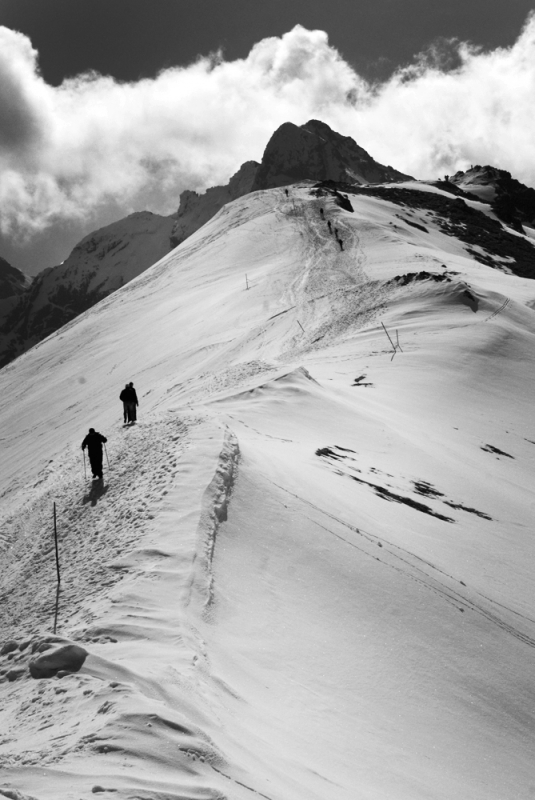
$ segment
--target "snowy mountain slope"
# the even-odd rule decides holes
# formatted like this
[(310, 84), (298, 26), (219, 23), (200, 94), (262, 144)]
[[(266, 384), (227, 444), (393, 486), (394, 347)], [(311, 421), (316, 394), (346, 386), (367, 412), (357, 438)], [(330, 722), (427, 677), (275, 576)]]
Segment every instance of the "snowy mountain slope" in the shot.
[(174, 219), (147, 212), (136, 212), (85, 237), (62, 264), (39, 273), (24, 294), (19, 295), (19, 303), (0, 318), (0, 365), (4, 365), (88, 308), (138, 275), (170, 251), (170, 236), (174, 223)]
[(512, 177), (510, 173), (489, 165), (485, 166), (475, 165), (465, 172), (460, 171), (451, 177), (451, 182), (491, 204), (493, 209), (500, 219), (521, 231), (526, 224), (533, 227), (535, 223), (535, 189), (528, 187)]
[(310, 120), (300, 127), (290, 122), (284, 123), (273, 134), (267, 144), (260, 164), (254, 161), (245, 162), (230, 180), (228, 185), (209, 188), (202, 194), (186, 190), (181, 195), (177, 217), (172, 234), (172, 244), (177, 246), (215, 215), (225, 204), (250, 192), (289, 185), (300, 180), (324, 180), (347, 181), (358, 184), (362, 183), (405, 180), (410, 177), (390, 167), (378, 163), (350, 137), (341, 135), (320, 120)]
[[(0, 658), (5, 677), (0, 686), (0, 791), (44, 798), (83, 797), (109, 790), (121, 797), (274, 798), (495, 798), (528, 796), (534, 785), (532, 683), (535, 636), (532, 569), (535, 450), (532, 409), (535, 282), (476, 261), (429, 209), (364, 194), (351, 194), (352, 214), (303, 185), (250, 194), (224, 207), (216, 217), (160, 262), (0, 371), (2, 593), (1, 636), (18, 644)], [(54, 618), (55, 584), (51, 512), (56, 500), (62, 569), (58, 633), (89, 651), (79, 673), (36, 681), (27, 674), (30, 650), (44, 640)], [(90, 424), (107, 435), (110, 466), (102, 486), (87, 486), (79, 444)], [(126, 380), (134, 380), (140, 396), (140, 426), (124, 429), (118, 394)], [(381, 323), (400, 346), (395, 355)]]

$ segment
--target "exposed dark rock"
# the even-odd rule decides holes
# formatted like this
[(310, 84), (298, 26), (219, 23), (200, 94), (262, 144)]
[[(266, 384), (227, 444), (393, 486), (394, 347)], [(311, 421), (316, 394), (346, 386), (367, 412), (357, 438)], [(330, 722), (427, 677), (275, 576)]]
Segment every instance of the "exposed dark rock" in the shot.
[(344, 136), (334, 131), (324, 122), (317, 120), (311, 120), (300, 127), (288, 121), (280, 126), (272, 136), (267, 145), (251, 191), (287, 185), (302, 180), (327, 181), (325, 180), (344, 181), (348, 184), (405, 180), (411, 177), (390, 167), (378, 163), (350, 137)]
[(80, 646), (75, 644), (65, 644), (50, 650), (30, 661), (29, 668), (31, 676), (36, 679), (47, 678), (54, 677), (58, 671), (63, 670), (70, 672), (76, 672), (80, 670), (88, 654), (86, 650)]
[[(474, 259), (494, 268), (506, 268), (516, 275), (527, 278), (535, 278), (535, 248), (531, 242), (506, 230), (499, 222), (480, 211), (471, 207), (461, 198), (451, 199), (439, 194), (401, 187), (367, 186), (369, 187), (343, 187), (351, 193), (375, 196), (405, 207), (425, 209), (434, 212), (434, 220), (442, 233), (455, 237), (472, 247), (466, 249)], [(486, 252), (481, 253), (473, 247), (479, 247)], [(499, 259), (508, 259), (500, 263)]]

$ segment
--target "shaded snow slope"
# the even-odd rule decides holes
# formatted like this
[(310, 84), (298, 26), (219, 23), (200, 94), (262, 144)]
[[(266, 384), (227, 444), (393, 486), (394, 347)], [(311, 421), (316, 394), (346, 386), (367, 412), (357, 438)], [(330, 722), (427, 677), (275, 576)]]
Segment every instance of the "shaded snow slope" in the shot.
[(157, 261), (171, 249), (170, 236), (175, 220), (148, 212), (136, 212), (121, 220), (91, 233), (80, 242), (61, 265), (47, 269), (37, 275), (23, 294), (19, 294), (19, 303), (0, 317), (0, 366), (4, 365), (112, 292), (127, 283)]
[[(487, 800), (529, 796), (535, 782), (531, 751), (535, 720), (531, 704), (535, 632), (532, 577), (535, 440), (533, 426), (535, 282), (478, 262), (426, 207), (401, 207), (380, 196), (352, 195), (353, 214), (303, 185), (250, 194), (224, 207), (211, 221), (160, 262), (0, 371), (2, 594), (0, 636), (13, 643), (0, 658), (4, 678), (0, 686), (0, 792), (46, 798), (86, 798), (105, 790), (119, 797), (266, 798), (291, 800), (470, 797)], [(73, 641), (89, 651), (80, 672), (43, 680), (31, 679), (27, 664), (42, 649)], [(87, 485), (79, 445), (90, 424), (108, 436), (109, 469), (102, 485)], [(140, 399), (139, 425), (123, 429), (119, 390), (134, 379)], [(58, 643), (50, 636), (56, 603), (52, 503), (57, 505), (62, 577), (58, 608)]]

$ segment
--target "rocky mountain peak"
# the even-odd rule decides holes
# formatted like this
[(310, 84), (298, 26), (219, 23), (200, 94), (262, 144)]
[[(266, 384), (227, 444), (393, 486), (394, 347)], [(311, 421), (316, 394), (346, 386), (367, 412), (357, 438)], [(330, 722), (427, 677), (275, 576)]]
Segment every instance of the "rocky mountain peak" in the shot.
[(332, 180), (345, 183), (362, 184), (411, 179), (410, 177), (390, 167), (378, 163), (349, 136), (344, 136), (334, 131), (324, 122), (317, 120), (310, 120), (301, 127), (289, 122), (280, 126), (272, 136), (267, 145), (253, 185), (252, 191), (287, 185), (300, 180)]

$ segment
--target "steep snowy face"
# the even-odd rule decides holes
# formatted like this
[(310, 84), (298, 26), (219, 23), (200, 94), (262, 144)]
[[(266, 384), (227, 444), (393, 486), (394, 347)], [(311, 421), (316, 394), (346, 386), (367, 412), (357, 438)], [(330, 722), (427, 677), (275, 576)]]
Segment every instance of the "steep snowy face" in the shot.
[(124, 219), (91, 233), (78, 244), (63, 264), (45, 270), (37, 275), (29, 287), (17, 294), (17, 301), (0, 318), (0, 366), (4, 365), (102, 299), (131, 280), (157, 261), (171, 249), (170, 238), (174, 220), (148, 212), (137, 212)]
[(343, 136), (332, 130), (326, 123), (316, 120), (312, 120), (299, 127), (291, 123), (285, 123), (275, 132), (266, 146), (261, 165), (256, 175), (252, 191), (290, 184), (299, 180), (332, 180), (349, 183), (363, 183), (401, 180), (410, 178), (389, 166), (385, 167), (377, 162), (350, 137)]

